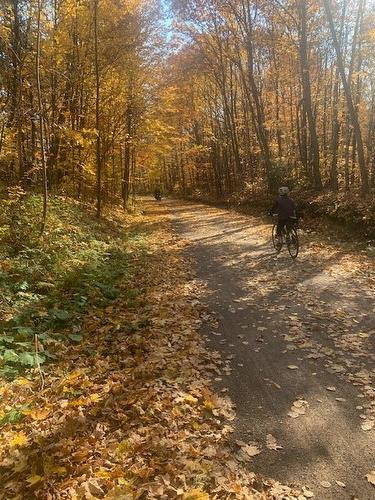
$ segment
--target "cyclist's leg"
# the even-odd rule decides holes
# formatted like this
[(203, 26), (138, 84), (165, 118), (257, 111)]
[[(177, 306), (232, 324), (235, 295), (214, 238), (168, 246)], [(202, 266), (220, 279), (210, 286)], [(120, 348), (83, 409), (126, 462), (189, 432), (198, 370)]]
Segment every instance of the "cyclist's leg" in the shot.
[(290, 218), (287, 221), (286, 219), (285, 225), (287, 237), (289, 237), (291, 234), (293, 227), (294, 229), (294, 223), (295, 225), (294, 219)]
[(294, 220), (290, 218), (286, 221), (286, 227), (288, 230), (289, 232), (294, 226)]
[(286, 222), (288, 221), (278, 219), (276, 235), (281, 238), (283, 230), (286, 225)]

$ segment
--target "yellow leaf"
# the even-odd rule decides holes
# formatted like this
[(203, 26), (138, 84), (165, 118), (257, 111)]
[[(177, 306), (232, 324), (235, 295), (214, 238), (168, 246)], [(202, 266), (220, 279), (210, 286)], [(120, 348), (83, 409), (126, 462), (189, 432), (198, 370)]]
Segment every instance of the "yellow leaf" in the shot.
[(29, 484), (31, 486), (32, 486), (43, 480), (43, 477), (39, 475), (31, 475), (27, 477), (26, 480)]
[(50, 471), (52, 474), (56, 474), (59, 476), (65, 476), (67, 472), (67, 471), (66, 467), (62, 466), (53, 466)]
[(209, 495), (201, 490), (199, 489), (193, 489), (186, 492), (183, 495), (183, 500), (209, 500)]
[(186, 400), (184, 401), (190, 402), (195, 404), (198, 400), (198, 399), (193, 396), (189, 394), (187, 395), (186, 395), (184, 399)]
[(111, 480), (112, 476), (110, 472), (108, 470), (102, 469), (95, 473), (95, 476), (98, 477), (109, 480), (110, 478)]
[(86, 406), (87, 404), (87, 400), (84, 398), (78, 398), (69, 402), (69, 406), (74, 407), (82, 406)]
[(75, 394), (76, 390), (74, 387), (64, 386), (63, 387), (63, 393), (66, 394)]
[(85, 373), (81, 370), (76, 370), (71, 373), (65, 378), (65, 382), (63, 382), (67, 385), (72, 385), (78, 382), (78, 379)]
[(90, 395), (90, 400), (93, 402), (97, 402), (101, 400), (103, 398), (98, 394), (95, 393)]
[(15, 434), (11, 440), (10, 442), (10, 446), (13, 447), (20, 447), (25, 446), (28, 442), (27, 436), (22, 432), (18, 432), (20, 433)]
[(47, 408), (49, 407), (42, 409), (38, 409), (31, 411), (29, 415), (30, 415), (33, 420), (41, 421), (46, 419), (50, 414), (51, 412), (51, 408)]
[(132, 444), (130, 440), (122, 440), (118, 445), (116, 449), (117, 453), (122, 454), (126, 453), (130, 450), (132, 449)]
[(28, 379), (21, 377), (16, 382), (16, 384), (20, 386), (31, 387), (32, 385), (31, 381), (28, 380)]
[(207, 399), (204, 403), (205, 410), (206, 409), (211, 411), (213, 410), (215, 406), (214, 405), (211, 401), (207, 401)]
[(93, 384), (94, 383), (87, 379), (84, 380), (80, 383), (80, 387), (83, 388), (87, 388), (92, 386)]

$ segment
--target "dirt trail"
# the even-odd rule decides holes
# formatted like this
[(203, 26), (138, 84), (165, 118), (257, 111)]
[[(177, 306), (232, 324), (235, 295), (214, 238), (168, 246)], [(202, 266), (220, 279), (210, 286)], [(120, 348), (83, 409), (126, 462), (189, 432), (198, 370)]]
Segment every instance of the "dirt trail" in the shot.
[[(216, 380), (218, 390), (228, 391), (237, 408), (233, 452), (238, 450), (235, 440), (256, 442), (263, 450), (254, 460), (252, 469), (281, 481), (310, 486), (318, 500), (349, 499), (369, 500), (375, 498), (375, 489), (367, 482), (365, 475), (375, 468), (374, 446), (375, 428), (364, 430), (374, 425), (375, 411), (374, 369), (375, 305), (374, 300), (375, 278), (374, 264), (366, 256), (351, 254), (333, 246), (328, 248), (302, 236), (301, 256), (294, 262), (285, 251), (276, 257), (270, 242), (270, 228), (259, 219), (201, 205), (166, 201), (172, 211), (177, 232), (191, 242), (187, 252), (194, 258), (197, 275), (206, 287), (205, 301), (218, 319), (217, 328), (206, 326), (203, 333), (210, 348), (217, 350), (227, 362), (226, 374)], [(283, 448), (277, 451), (266, 449), (266, 437), (270, 433)], [(345, 483), (346, 487), (340, 486), (335, 481)]]

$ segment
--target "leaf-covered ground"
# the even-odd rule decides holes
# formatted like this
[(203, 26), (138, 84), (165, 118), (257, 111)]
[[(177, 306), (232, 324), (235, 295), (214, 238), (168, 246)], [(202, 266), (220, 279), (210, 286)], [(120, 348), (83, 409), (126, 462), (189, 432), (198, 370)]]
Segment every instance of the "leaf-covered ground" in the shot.
[[(185, 499), (232, 498), (297, 498), (288, 487), (258, 479), (232, 457), (227, 442), (234, 416), (232, 405), (225, 395), (213, 393), (210, 378), (220, 373), (222, 363), (217, 355), (205, 350), (197, 331), (202, 321), (209, 321), (209, 315), (200, 305), (198, 288), (181, 253), (184, 244), (172, 231), (167, 213), (155, 204), (149, 204), (146, 213), (130, 215), (115, 210), (101, 224), (82, 212), (81, 207), (57, 198), (52, 204), (48, 231), (42, 241), (36, 239), (30, 218), (37, 216), (41, 201), (31, 199), (18, 208), (21, 214), (12, 227), (2, 224), (3, 237), (1, 272), (1, 308), (3, 333), (1, 337), (0, 468), (1, 498), (81, 499), (86, 498), (181, 498)], [(245, 457), (250, 464), (255, 450), (244, 444), (242, 462)], [(36, 350), (44, 373), (44, 387), (36, 365)], [(20, 238), (16, 230), (17, 226), (28, 237)]]

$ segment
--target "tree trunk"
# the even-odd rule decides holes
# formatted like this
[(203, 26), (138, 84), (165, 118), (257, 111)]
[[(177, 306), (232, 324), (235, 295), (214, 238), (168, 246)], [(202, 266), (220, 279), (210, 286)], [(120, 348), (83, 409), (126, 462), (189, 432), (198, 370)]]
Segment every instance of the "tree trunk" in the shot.
[(335, 78), (332, 108), (332, 143), (331, 150), (332, 156), (330, 168), (330, 185), (331, 189), (337, 192), (339, 188), (338, 181), (337, 163), (338, 157), (339, 134), (340, 132), (340, 123), (338, 117), (339, 86), (338, 79), (339, 76), (336, 72)]
[(125, 115), (125, 128), (124, 151), (124, 164), (122, 182), (122, 194), (123, 206), (125, 210), (127, 207), (130, 195), (130, 181), (131, 175), (132, 153), (133, 124), (133, 110), (131, 102), (127, 106)]
[(36, 73), (37, 91), (38, 101), (39, 123), (39, 129), (40, 147), (43, 183), (43, 209), (41, 229), (40, 234), (42, 235), (45, 229), (47, 220), (48, 198), (47, 172), (44, 143), (44, 112), (43, 107), (41, 86), (40, 77), (40, 50), (41, 32), (40, 28), (41, 20), (41, 12), (42, 8), (41, 4), (41, 0), (38, 0), (37, 7), (37, 32), (36, 55)]
[(367, 161), (370, 168), (370, 186), (373, 187), (375, 186), (375, 150), (374, 146), (375, 136), (375, 94), (373, 90), (372, 98), (370, 114), (370, 118), (368, 127), (367, 146), (367, 154), (368, 152)]
[(10, 120), (15, 124), (17, 158), (18, 176), (21, 181), (24, 181), (25, 169), (25, 162), (23, 150), (22, 112), (21, 110), (22, 102), (22, 76), (21, 43), (20, 10), (19, 0), (12, 0), (11, 4), (12, 6), (13, 24), (12, 22), (11, 45), (12, 69), (13, 72), (12, 79), (13, 84), (11, 100), (12, 104), (11, 116)]
[[(361, 180), (361, 190), (364, 195), (369, 192), (369, 186), (368, 173), (365, 159), (363, 143), (361, 130), (358, 118), (358, 113), (353, 103), (352, 95), (350, 85), (346, 77), (342, 54), (339, 44), (335, 29), (330, 5), (329, 0), (323, 0), (335, 51), (336, 53), (338, 70), (339, 70), (346, 99), (347, 106), (353, 129), (356, 139), (358, 158)], [(361, 9), (362, 0), (359, 7)]]
[(101, 161), (101, 143), (100, 120), (100, 83), (99, 66), (98, 43), (98, 4), (99, 0), (94, 0), (94, 57), (96, 93), (95, 106), (95, 122), (97, 138), (96, 139), (96, 193), (97, 199), (96, 214), (99, 219), (101, 215), (102, 202), (101, 181), (102, 168)]
[(319, 146), (316, 128), (315, 118), (312, 105), (311, 90), (308, 55), (307, 44), (307, 11), (306, 0), (299, 0), (298, 4), (298, 8), (300, 20), (299, 39), (299, 47), (302, 87), (303, 91), (304, 107), (306, 111), (307, 119), (309, 128), (311, 147), (311, 166), (313, 182), (315, 189), (320, 190), (322, 189), (322, 184), (320, 170)]

